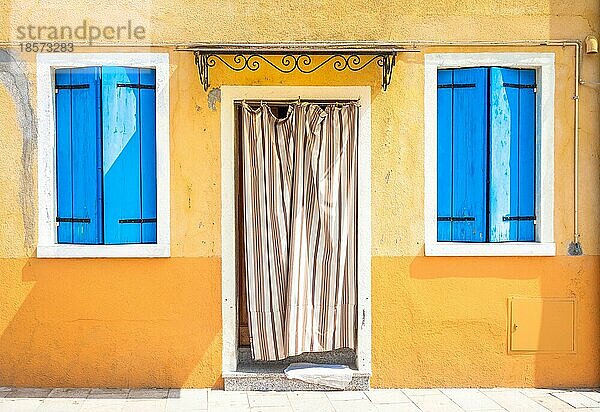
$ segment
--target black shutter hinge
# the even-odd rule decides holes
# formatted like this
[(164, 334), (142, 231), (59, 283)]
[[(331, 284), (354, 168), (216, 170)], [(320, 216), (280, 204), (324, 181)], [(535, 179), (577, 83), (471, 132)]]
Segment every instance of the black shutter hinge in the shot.
[(503, 83), (503, 87), (515, 88), (522, 89), (533, 89), (533, 92), (536, 93), (537, 91), (537, 84), (524, 84), (524, 85), (513, 83)]
[(157, 221), (157, 219), (155, 218), (144, 218), (142, 219), (119, 219), (119, 223), (152, 223)]
[(140, 89), (155, 89), (155, 86), (153, 85), (133, 84), (121, 83), (117, 83), (117, 87), (129, 88)]
[(444, 89), (447, 88), (475, 88), (477, 84), (473, 83), (466, 83), (464, 84), (450, 84), (438, 85), (438, 88)]
[(504, 221), (528, 221), (535, 220), (536, 218), (536, 216), (503, 216), (502, 219)]
[(90, 218), (82, 218), (62, 217), (56, 217), (56, 222), (60, 223), (61, 222), (80, 223), (89, 223), (91, 222)]
[(87, 89), (89, 88), (89, 84), (77, 84), (73, 85), (56, 85), (55, 88), (55, 93), (58, 93), (59, 90), (65, 89), (69, 90), (76, 89)]
[(451, 221), (449, 222), (456, 221), (475, 221), (475, 217), (438, 217), (437, 220), (440, 221)]

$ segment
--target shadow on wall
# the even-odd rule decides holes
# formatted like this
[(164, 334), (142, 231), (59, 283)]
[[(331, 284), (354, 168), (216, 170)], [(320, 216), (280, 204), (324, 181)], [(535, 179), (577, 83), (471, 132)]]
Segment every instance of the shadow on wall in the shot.
[[(425, 321), (424, 334), (435, 332), (427, 342), (432, 352), (449, 349), (455, 355), (447, 359), (451, 367), (443, 373), (441, 385), (460, 386), (470, 385), (489, 386), (590, 387), (598, 386), (600, 324), (598, 320), (600, 258), (596, 256), (516, 257), (432, 257), (418, 256), (408, 265), (414, 291), (406, 296), (407, 301), (414, 301), (416, 294), (428, 293), (430, 303), (422, 308)], [(528, 325), (538, 328), (531, 331), (531, 343), (537, 350), (509, 353), (510, 297), (547, 299), (539, 314), (521, 312), (521, 316), (534, 321)], [(551, 305), (555, 298), (576, 300), (575, 318), (558, 318)], [(559, 347), (570, 332), (571, 321), (575, 327), (575, 353), (566, 353)], [(440, 360), (425, 357), (424, 371), (433, 364), (440, 371), (445, 367), (438, 364)], [(466, 378), (475, 370), (479, 375), (479, 379)]]
[(491, 278), (524, 280), (531, 279), (537, 279), (541, 273), (548, 270), (549, 257), (450, 257), (418, 256), (410, 263), (410, 273), (412, 278), (428, 279), (454, 277), (467, 278)]
[[(578, 152), (580, 157), (579, 172), (580, 231), (582, 235), (579, 239), (584, 254), (597, 256), (567, 256), (573, 268), (570, 273), (562, 272), (554, 279), (546, 275), (541, 285), (541, 296), (571, 296), (576, 298), (575, 323), (575, 353), (568, 355), (541, 354), (536, 356), (535, 371), (535, 383), (550, 379), (557, 380), (563, 370), (571, 370), (574, 376), (579, 368), (593, 371), (594, 379), (587, 386), (598, 386), (600, 382), (600, 318), (598, 314), (600, 302), (600, 288), (598, 280), (600, 273), (600, 258), (597, 253), (599, 240), (597, 203), (599, 186), (588, 182), (597, 182), (600, 175), (598, 162), (599, 148), (594, 137), (589, 141), (585, 136), (598, 136), (600, 125), (598, 118), (598, 108), (600, 103), (597, 87), (580, 86), (579, 102), (580, 108), (579, 121), (581, 138)], [(574, 103), (571, 97), (574, 93), (574, 51), (572, 47), (560, 52), (556, 50), (557, 62), (556, 66), (557, 94), (564, 91), (565, 105), (555, 104), (555, 165), (561, 165), (561, 173), (555, 173), (555, 202), (573, 198), (572, 183), (573, 175), (572, 162), (561, 162), (559, 148), (567, 147), (566, 156), (573, 157)], [(559, 0), (548, 0), (549, 11), (548, 38), (574, 38), (582, 40), (589, 34), (597, 34), (600, 29), (600, 2), (566, 2)], [(581, 70), (583, 79), (597, 81), (600, 76), (599, 54), (589, 55), (583, 54)], [(568, 230), (571, 230), (572, 203), (567, 201)], [(583, 386), (574, 377), (564, 381), (564, 385)], [(543, 320), (548, 320), (554, 315), (544, 308), (541, 315)], [(565, 285), (557, 291), (556, 280), (562, 278)], [(539, 336), (552, 332), (541, 328)], [(568, 61), (567, 66), (559, 63), (561, 57)], [(557, 80), (561, 77), (568, 79), (563, 85)], [(592, 258), (594, 265), (585, 264)], [(563, 136), (559, 135), (558, 130), (564, 131)], [(563, 146), (562, 138), (567, 142)], [(542, 323), (550, 325), (551, 321)]]
[[(13, 279), (14, 283), (35, 282), (0, 338), (0, 385), (20, 386), (111, 387), (222, 387), (221, 371), (220, 258), (172, 258), (168, 259), (33, 259), (23, 260), (22, 279)], [(13, 273), (0, 273), (9, 279)], [(6, 268), (12, 266), (8, 262), (0, 267)]]

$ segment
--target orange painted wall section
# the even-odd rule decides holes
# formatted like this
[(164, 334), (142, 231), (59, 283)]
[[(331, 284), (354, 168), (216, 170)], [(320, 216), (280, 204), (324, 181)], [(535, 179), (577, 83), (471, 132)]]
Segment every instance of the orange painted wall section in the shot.
[(17, 386), (117, 387), (143, 387), (222, 386), (220, 364), (221, 331), (220, 304), (220, 260), (216, 258), (173, 258), (169, 259), (97, 260), (82, 259), (66, 260), (19, 259), (1, 260), (2, 274), (3, 318), (0, 342), (1, 382)]
[[(598, 319), (600, 307), (600, 259), (595, 257), (507, 258), (375, 257), (373, 261), (373, 377), (370, 384), (376, 387), (427, 387), (431, 386), (488, 387), (503, 386), (524, 387), (594, 387), (598, 385), (600, 361), (600, 325)], [(576, 325), (577, 351), (573, 354), (508, 354), (508, 296), (576, 297), (578, 306)]]
[[(0, 369), (0, 386), (163, 387), (222, 387), (220, 110), (219, 89), (220, 85), (368, 85), (372, 91), (372, 171), (372, 208), (372, 387), (600, 386), (600, 137), (600, 100), (597, 87), (581, 87), (580, 206), (582, 257), (566, 256), (573, 229), (573, 49), (557, 47), (427, 48), (418, 53), (399, 54), (389, 89), (383, 93), (377, 65), (355, 73), (324, 68), (310, 75), (296, 74), (284, 75), (264, 65), (259, 71), (235, 73), (218, 64), (211, 72), (211, 89), (202, 91), (192, 54), (165, 48), (96, 48), (81, 52), (170, 52), (171, 258), (157, 259), (36, 259), (37, 219), (37, 152), (32, 125), (23, 120), (29, 112), (36, 118), (36, 56), (11, 49), (11, 64), (0, 60)], [(556, 64), (555, 123), (555, 223), (556, 257), (483, 258), (424, 257), (424, 98), (424, 56), (427, 52), (555, 52)], [(380, 3), (362, 0), (313, 2), (315, 13), (303, 2), (292, 1), (284, 14), (280, 4), (250, 1), (140, 2), (121, 1), (118, 12), (98, 13), (101, 3), (0, 2), (0, 39), (11, 39), (14, 25), (29, 18), (52, 24), (72, 4), (72, 10), (63, 18), (78, 25), (82, 19), (120, 22), (128, 12), (148, 25), (148, 42), (189, 41), (376, 40), (430, 39), (457, 40), (505, 40), (545, 38), (582, 38), (600, 30), (600, 5), (596, 0), (556, 1), (517, 1), (449, 2), (435, 0)], [(575, 298), (576, 353), (508, 353), (509, 297)], [(585, 80), (600, 80), (599, 56), (585, 56), (582, 71)], [(14, 86), (21, 77), (29, 89), (16, 94)], [(3, 74), (10, 64), (11, 76)]]

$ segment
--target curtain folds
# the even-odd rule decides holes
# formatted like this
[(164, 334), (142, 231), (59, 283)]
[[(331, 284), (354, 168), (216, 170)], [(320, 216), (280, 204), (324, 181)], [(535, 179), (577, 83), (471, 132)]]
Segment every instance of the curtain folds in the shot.
[(357, 124), (358, 108), (356, 104), (330, 104), (322, 107), (309, 103), (290, 105), (286, 118), (278, 119), (265, 103), (255, 110), (244, 103), (242, 109), (241, 158), (242, 164), (243, 232), (249, 323), (253, 356), (259, 360), (276, 360), (306, 352), (326, 351), (344, 347), (355, 348), (357, 323), (356, 235), (357, 209)]

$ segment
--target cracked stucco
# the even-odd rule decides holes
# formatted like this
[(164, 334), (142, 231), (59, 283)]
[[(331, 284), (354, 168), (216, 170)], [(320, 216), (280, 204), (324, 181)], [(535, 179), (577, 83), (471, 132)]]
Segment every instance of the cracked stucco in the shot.
[(221, 92), (220, 88), (212, 88), (208, 94), (207, 100), (209, 109), (216, 111), (216, 103), (221, 101)]
[(36, 122), (30, 97), (30, 87), (25, 63), (17, 58), (15, 53), (7, 50), (0, 50), (0, 82), (13, 98), (16, 108), (17, 119), (22, 135), (21, 169), (19, 173), (19, 200), (24, 228), (24, 247), (28, 254), (32, 251), (34, 244), (35, 229), (34, 198), (34, 180), (33, 176), (34, 164), (33, 164), (37, 141)]

